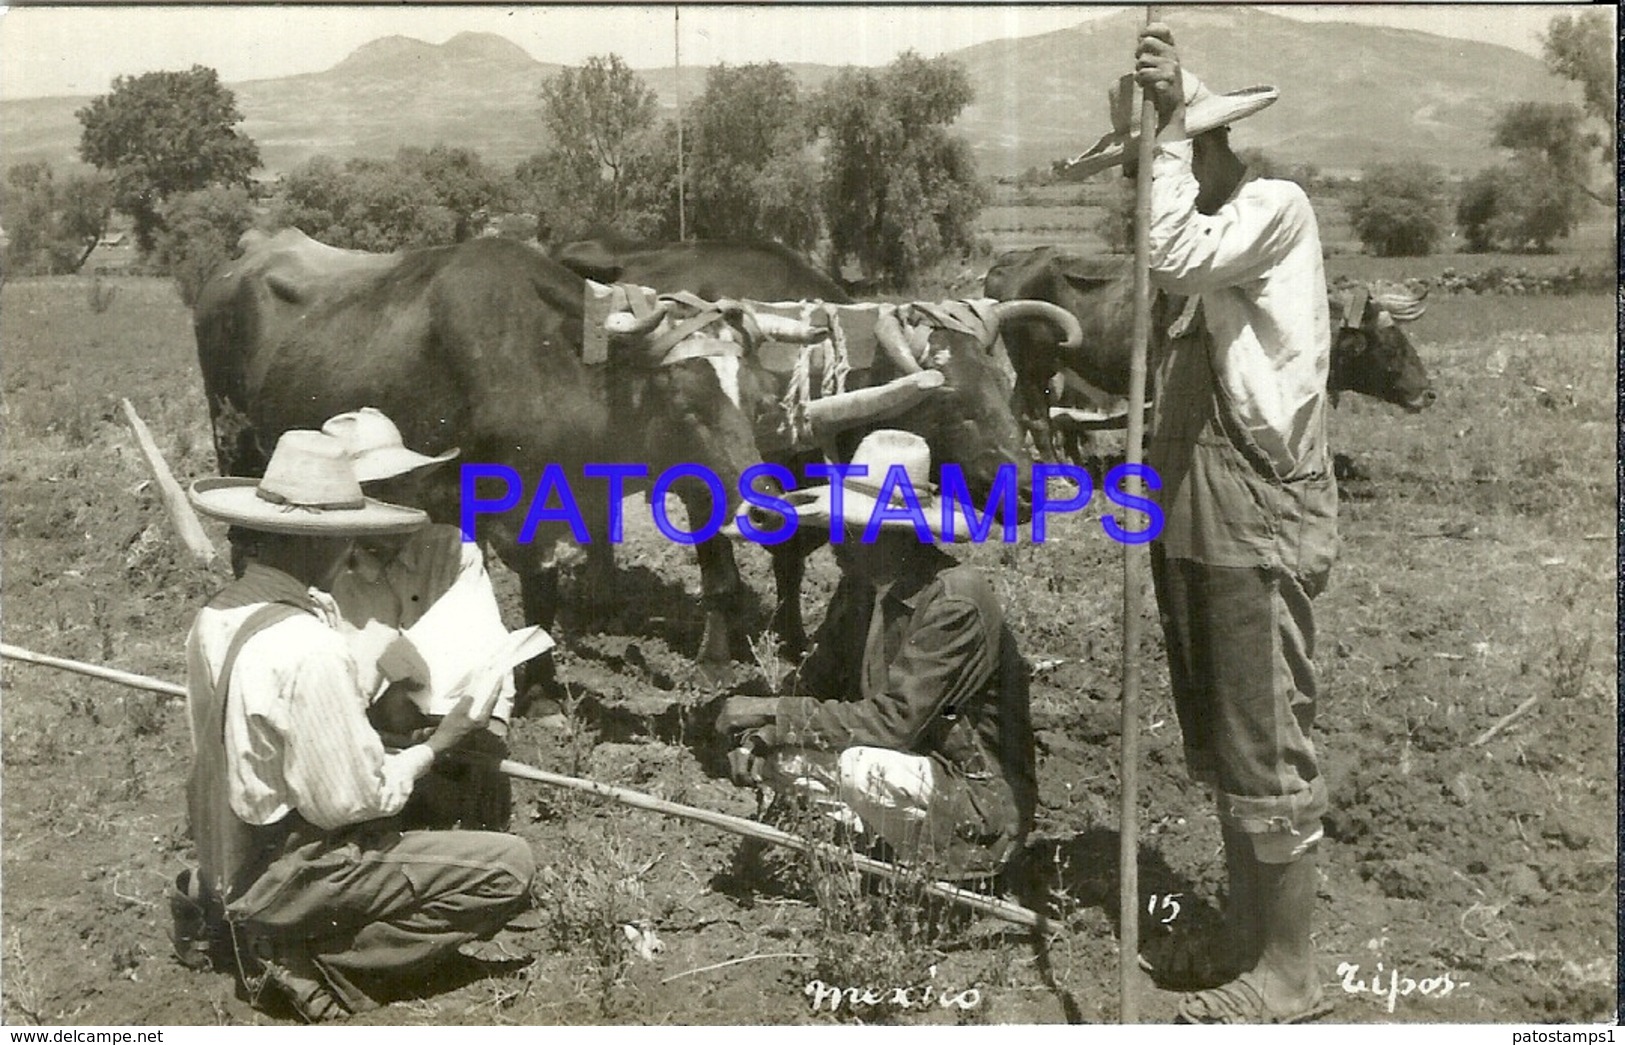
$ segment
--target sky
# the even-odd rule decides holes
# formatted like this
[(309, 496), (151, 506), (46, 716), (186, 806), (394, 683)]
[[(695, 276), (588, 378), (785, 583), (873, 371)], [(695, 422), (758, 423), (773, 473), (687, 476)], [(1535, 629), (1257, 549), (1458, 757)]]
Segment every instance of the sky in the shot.
[[(511, 7), (477, 5), (358, 7), (341, 5), (140, 7), (132, 5), (0, 7), (0, 98), (102, 94), (116, 75), (203, 65), (215, 68), (226, 83), (326, 70), (366, 41), (395, 33), (439, 44), (460, 31), (500, 32), (541, 61), (575, 65), (596, 54), (617, 53), (635, 69), (673, 64), (674, 6), (621, 3), (593, 7), (554, 5)], [(931, 5), (769, 4), (713, 4), (676, 7), (683, 64), (701, 67), (762, 61), (881, 65), (908, 48), (928, 57), (994, 39), (1047, 33), (1121, 11), (1120, 6), (949, 3)], [(1337, 5), (1268, 4), (1273, 13), (1310, 20), (1357, 21), (1497, 43), (1538, 55), (1538, 34), (1556, 13), (1580, 9), (1566, 4), (1400, 5), (1362, 3)], [(1168, 8), (1167, 19), (1177, 28), (1177, 8)]]

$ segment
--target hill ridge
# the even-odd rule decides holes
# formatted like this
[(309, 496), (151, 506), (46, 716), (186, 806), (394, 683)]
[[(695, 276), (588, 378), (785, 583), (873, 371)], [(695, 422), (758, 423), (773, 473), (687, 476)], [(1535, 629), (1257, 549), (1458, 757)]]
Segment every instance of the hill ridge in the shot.
[[(1489, 134), (1499, 106), (1514, 100), (1563, 100), (1578, 97), (1572, 86), (1552, 78), (1537, 59), (1509, 48), (1387, 27), (1335, 22), (1301, 22), (1249, 7), (1182, 8), (1175, 26), (1186, 64), (1219, 90), (1272, 81), (1283, 90), (1280, 103), (1246, 122), (1237, 143), (1260, 147), (1282, 163), (1309, 163), (1329, 172), (1350, 173), (1377, 162), (1421, 160), (1464, 174), (1500, 161)], [(397, 33), (370, 40), (324, 71), (233, 83), (246, 132), (258, 142), (269, 173), (283, 172), (322, 152), (340, 159), (361, 155), (390, 155), (402, 145), (452, 144), (473, 148), (494, 165), (509, 166), (542, 149), (546, 139), (538, 98), (541, 84), (564, 67), (537, 60), (520, 45), (498, 33), (464, 31), (438, 45)], [(1126, 65), (1140, 15), (1127, 11), (1047, 33), (989, 41), (950, 54), (966, 66), (977, 96), (957, 122), (985, 174), (1009, 176), (1076, 153), (1106, 129), (1105, 88)], [(76, 165), (79, 126), (73, 114), (89, 97), (0, 100), (0, 149), (11, 163), (42, 159), (60, 165)], [(668, 114), (676, 108), (677, 69), (638, 69)], [(838, 66), (785, 63), (806, 92), (833, 77)], [(682, 69), (683, 92), (692, 99), (704, 88), (705, 68)]]

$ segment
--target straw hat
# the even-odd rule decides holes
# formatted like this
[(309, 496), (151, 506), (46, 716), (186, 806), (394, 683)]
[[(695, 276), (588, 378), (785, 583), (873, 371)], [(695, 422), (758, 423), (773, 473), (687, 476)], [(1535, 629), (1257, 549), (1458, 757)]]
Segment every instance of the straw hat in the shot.
[[(943, 540), (941, 504), (937, 497), (937, 486), (929, 480), (931, 457), (928, 444), (919, 435), (899, 430), (879, 429), (863, 437), (849, 464), (867, 468), (862, 477), (847, 478), (842, 487), (841, 514), (847, 529), (866, 530), (892, 469), (898, 467), (914, 494), (927, 527), (937, 540)], [(795, 507), (798, 518), (826, 527), (831, 522), (831, 486), (825, 485), (790, 491), (783, 498)], [(881, 520), (879, 529), (917, 535), (915, 523), (899, 511)], [(907, 507), (901, 479), (889, 487), (889, 505), (896, 510)], [(969, 540), (969, 535), (956, 529), (953, 540)]]
[[(1253, 115), (1279, 99), (1279, 90), (1272, 86), (1255, 86), (1220, 94), (1214, 93), (1193, 74), (1181, 68), (1181, 81), (1185, 91), (1185, 126), (1188, 139)], [(1067, 162), (1066, 171), (1074, 176), (1083, 177), (1123, 163), (1139, 147), (1137, 130), (1129, 126), (1129, 106), (1125, 103), (1132, 89), (1132, 75), (1114, 84), (1111, 95), (1114, 129), (1102, 136), (1089, 149)]]
[(432, 457), (406, 449), (399, 429), (388, 416), (371, 406), (340, 414), (323, 423), (322, 432), (340, 440), (350, 454), (358, 481), (364, 483), (396, 477), (422, 468), (447, 462), (459, 454), (459, 448), (454, 448)]
[(255, 531), (319, 537), (352, 537), (410, 533), (429, 521), (422, 511), (364, 497), (344, 445), (338, 439), (310, 430), (291, 430), (282, 434), (261, 479), (227, 477), (203, 479), (192, 483), (188, 499), (200, 513)]

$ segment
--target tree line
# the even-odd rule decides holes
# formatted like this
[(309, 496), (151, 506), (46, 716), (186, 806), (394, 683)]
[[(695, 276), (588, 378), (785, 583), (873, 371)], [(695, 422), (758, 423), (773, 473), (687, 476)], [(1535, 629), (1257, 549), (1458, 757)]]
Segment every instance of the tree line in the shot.
[[(82, 126), (80, 156), (96, 173), (59, 178), (45, 163), (14, 164), (0, 186), (0, 214), (9, 235), (4, 268), (9, 273), (67, 273), (80, 269), (118, 211), (130, 217), (142, 257), (178, 278), (187, 299), (251, 224), (292, 225), (335, 246), (378, 251), (459, 241), (480, 233), (494, 215), (531, 214), (536, 222), (514, 233), (551, 244), (607, 231), (634, 238), (771, 239), (819, 256), (833, 272), (853, 263), (877, 287), (906, 287), (931, 265), (971, 251), (978, 214), (990, 196), (968, 144), (949, 128), (974, 97), (966, 70), (950, 58), (924, 59), (910, 52), (881, 69), (844, 68), (818, 89), (804, 92), (780, 63), (715, 66), (679, 125), (660, 115), (653, 90), (616, 55), (598, 56), (543, 83), (537, 98), (550, 140), (512, 170), (495, 169), (470, 149), (444, 145), (402, 148), (393, 158), (314, 158), (281, 176), (269, 206), (256, 204), (252, 174), (262, 165), (257, 145), (242, 132), (234, 96), (208, 67), (123, 77), (76, 114)], [(1589, 187), (1599, 163), (1612, 172), (1615, 161), (1613, 48), (1607, 15), (1599, 11), (1554, 17), (1542, 39), (1547, 68), (1583, 88), (1584, 105), (1516, 102), (1503, 109), (1492, 135), (1508, 159), (1467, 179), (1454, 202), (1454, 220), (1468, 250), (1543, 250), (1573, 230), (1591, 201), (1607, 201)], [(1373, 254), (1418, 255), (1436, 251), (1450, 224), (1443, 172), (1421, 163), (1376, 167), (1342, 190), (1352, 227)], [(1098, 229), (1109, 244), (1128, 242), (1129, 192), (1121, 191)], [(1310, 183), (1320, 176), (1310, 165), (1281, 168), (1255, 149), (1246, 158), (1258, 174)]]
[[(494, 215), (522, 212), (538, 216), (528, 234), (549, 243), (610, 231), (633, 238), (676, 239), (680, 230), (699, 238), (773, 239), (799, 250), (820, 252), (833, 270), (851, 261), (879, 286), (903, 286), (943, 258), (969, 250), (986, 192), (968, 145), (947, 129), (973, 97), (967, 73), (954, 61), (907, 53), (883, 69), (844, 69), (817, 91), (803, 92), (788, 69), (777, 63), (713, 67), (679, 130), (674, 119), (660, 117), (653, 90), (616, 55), (596, 57), (545, 82), (537, 97), (550, 138), (545, 147), (507, 172), (461, 147), (402, 148), (393, 158), (314, 158), (281, 176), (263, 219), (272, 226), (292, 225), (334, 246), (380, 251), (460, 241), (480, 232)], [(58, 183), (41, 164), (11, 170), (0, 203), (11, 237), (8, 271), (76, 271), (117, 210), (131, 217), (142, 257), (179, 270), (184, 291), (256, 221), (252, 174), (261, 165), (257, 147), (241, 130), (235, 99), (211, 68), (117, 78), (111, 91), (79, 111), (82, 156), (98, 173)]]

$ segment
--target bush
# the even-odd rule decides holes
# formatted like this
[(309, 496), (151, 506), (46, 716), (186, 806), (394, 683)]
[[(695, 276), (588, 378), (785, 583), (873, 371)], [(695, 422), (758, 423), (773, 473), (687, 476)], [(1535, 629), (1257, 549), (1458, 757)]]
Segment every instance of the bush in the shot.
[(1549, 163), (1527, 155), (1510, 164), (1484, 170), (1466, 184), (1456, 210), (1456, 222), (1468, 242), (1468, 251), (1481, 252), (1499, 248), (1510, 251), (1550, 252), (1552, 240), (1568, 235), (1576, 226), (1586, 203), (1583, 193)]
[(48, 164), (36, 162), (11, 166), (0, 192), (0, 211), (4, 212), (9, 239), (6, 247), (5, 268), (8, 273), (24, 275), (62, 275), (79, 271), (106, 229), (111, 211), (112, 191), (106, 179), (98, 175), (70, 177), (59, 182)]
[(278, 227), (295, 227), (326, 244), (349, 249), (386, 252), (408, 248), (456, 242), (459, 217), (450, 207), (442, 205), (430, 181), (410, 157), (389, 162), (356, 158), (341, 166), (330, 157), (318, 156), (284, 177), (281, 201), (273, 212), (272, 224)]
[(1349, 218), (1355, 232), (1371, 252), (1380, 257), (1412, 257), (1429, 255), (1434, 251), (1442, 232), (1440, 187), (1444, 180), (1441, 171), (1430, 165), (1413, 163), (1378, 167), (1366, 172), (1354, 191), (1354, 197), (1349, 206)]
[(217, 186), (171, 197), (160, 210), (162, 227), (157, 236), (154, 258), (163, 269), (175, 279), (183, 301), (189, 307), (193, 306), (204, 283), (216, 267), (235, 256), (238, 239), (253, 223), (253, 212), (248, 190), (241, 186)]

